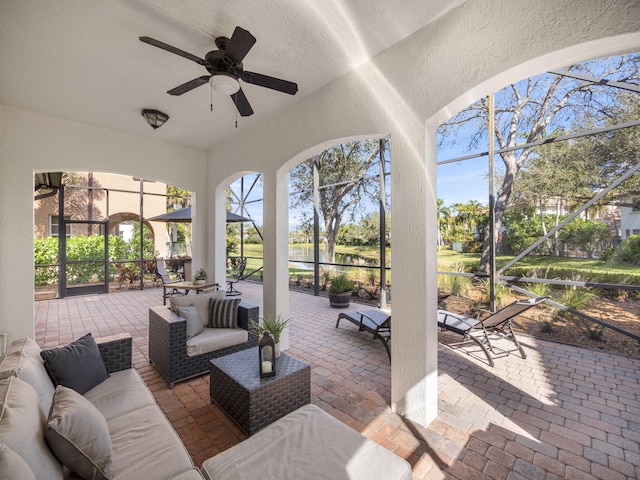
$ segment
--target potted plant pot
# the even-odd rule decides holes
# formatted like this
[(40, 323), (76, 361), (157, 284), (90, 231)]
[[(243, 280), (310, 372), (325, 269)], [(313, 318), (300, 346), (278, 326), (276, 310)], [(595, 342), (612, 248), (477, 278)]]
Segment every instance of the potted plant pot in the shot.
[(275, 346), (275, 357), (280, 358), (280, 335), (289, 322), (289, 318), (283, 317), (279, 315), (275, 318), (268, 315), (262, 318), (261, 322), (251, 321), (251, 328), (258, 336), (262, 335), (264, 331), (269, 331), (274, 340)]
[(201, 285), (205, 283), (207, 279), (207, 274), (204, 268), (202, 268), (198, 270), (194, 276), (193, 284), (197, 285)]
[(350, 301), (352, 294), (351, 292), (344, 292), (342, 293), (329, 293), (330, 306), (333, 308), (348, 308), (350, 304)]
[(348, 308), (350, 304), (350, 300), (354, 289), (354, 285), (352, 281), (346, 277), (345, 273), (342, 273), (332, 279), (328, 292), (331, 308)]

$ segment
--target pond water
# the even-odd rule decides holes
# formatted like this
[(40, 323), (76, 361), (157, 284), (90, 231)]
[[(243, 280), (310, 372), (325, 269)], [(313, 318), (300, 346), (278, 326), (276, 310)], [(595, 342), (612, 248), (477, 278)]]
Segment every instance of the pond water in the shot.
[[(290, 264), (294, 267), (303, 270), (313, 270), (313, 263), (314, 259), (313, 248), (311, 245), (309, 247), (289, 246), (289, 256)], [(377, 262), (373, 261), (358, 254), (354, 253), (344, 254), (346, 253), (336, 253), (336, 257), (335, 262), (342, 264), (365, 265), (375, 266)], [(321, 264), (326, 261), (326, 255), (323, 247), (321, 247), (319, 252), (320, 256), (319, 260)], [(336, 271), (349, 271), (349, 267), (343, 267), (337, 266)]]

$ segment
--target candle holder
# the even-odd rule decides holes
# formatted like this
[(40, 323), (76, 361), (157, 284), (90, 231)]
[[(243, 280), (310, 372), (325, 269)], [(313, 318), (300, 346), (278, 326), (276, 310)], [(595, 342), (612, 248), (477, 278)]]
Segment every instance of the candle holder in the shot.
[(259, 365), (260, 379), (265, 378), (274, 377), (276, 373), (275, 342), (269, 331), (264, 331), (258, 343)]

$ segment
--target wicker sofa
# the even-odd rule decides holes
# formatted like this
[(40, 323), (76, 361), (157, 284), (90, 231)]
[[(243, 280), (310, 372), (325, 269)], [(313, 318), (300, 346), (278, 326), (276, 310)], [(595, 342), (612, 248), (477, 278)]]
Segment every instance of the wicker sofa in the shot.
[[(110, 478), (117, 480), (147, 478), (152, 479), (199, 480), (203, 478), (176, 432), (156, 403), (154, 397), (132, 365), (132, 338), (128, 333), (96, 339), (100, 356), (93, 357), (98, 361), (102, 358), (108, 377), (85, 393), (73, 392), (80, 403), (64, 403), (64, 387), (55, 387), (46, 371), (39, 346), (30, 338), (18, 339), (11, 344), (4, 358), (0, 359), (0, 478), (55, 480), (86, 478)], [(100, 443), (100, 438), (106, 438), (110, 455), (106, 465)], [(89, 464), (100, 471), (88, 475), (82, 471)], [(101, 422), (105, 427), (101, 430), (91, 428)], [(58, 432), (58, 437), (51, 437), (51, 427)], [(73, 443), (75, 449), (69, 453), (69, 444), (64, 441)], [(55, 414), (59, 412), (65, 419), (57, 419)], [(60, 448), (65, 449), (64, 455), (60, 455)]]
[(248, 329), (251, 320), (258, 321), (259, 307), (241, 301), (237, 309), (237, 329), (224, 328), (220, 329), (205, 327), (203, 333), (191, 339), (187, 339), (187, 320), (179, 316), (177, 311), (180, 306), (194, 305), (200, 312), (204, 324), (209, 315), (209, 304), (212, 299), (224, 299), (225, 291), (210, 294), (206, 294), (171, 297), (170, 307), (162, 306), (149, 308), (149, 358), (172, 389), (177, 382), (208, 373), (210, 369), (210, 360), (256, 346), (259, 338)]

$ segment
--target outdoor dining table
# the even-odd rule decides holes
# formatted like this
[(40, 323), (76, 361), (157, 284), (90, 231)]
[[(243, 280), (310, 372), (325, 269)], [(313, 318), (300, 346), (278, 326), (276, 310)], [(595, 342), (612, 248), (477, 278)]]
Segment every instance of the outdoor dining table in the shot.
[(166, 304), (166, 291), (167, 287), (173, 290), (184, 290), (186, 296), (190, 291), (194, 291), (198, 294), (206, 291), (219, 289), (219, 284), (214, 282), (208, 283), (196, 283), (192, 281), (180, 281), (163, 285), (164, 291), (164, 300), (163, 304)]

